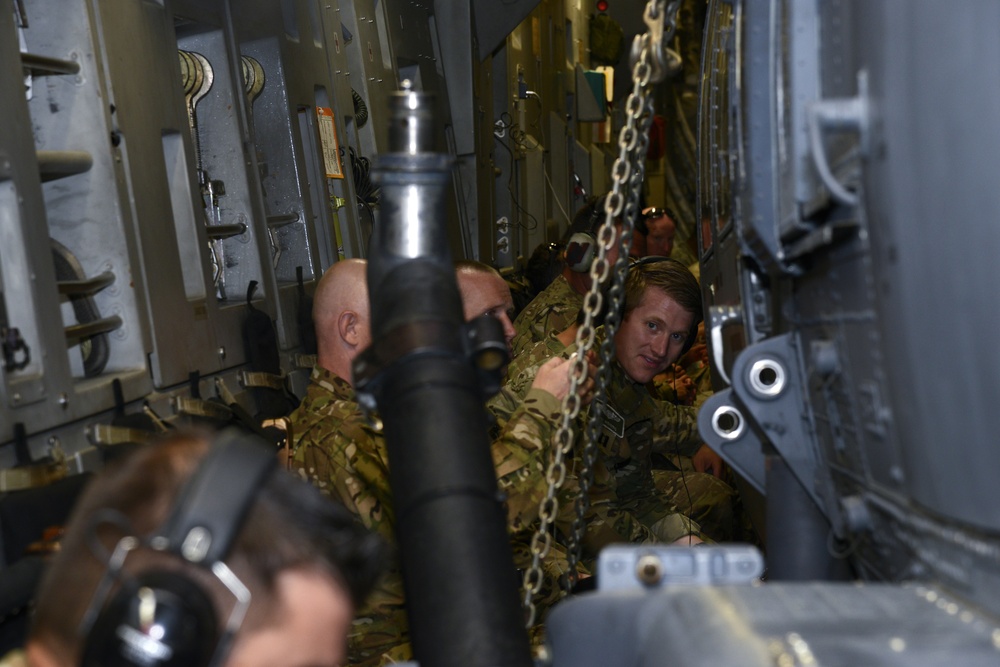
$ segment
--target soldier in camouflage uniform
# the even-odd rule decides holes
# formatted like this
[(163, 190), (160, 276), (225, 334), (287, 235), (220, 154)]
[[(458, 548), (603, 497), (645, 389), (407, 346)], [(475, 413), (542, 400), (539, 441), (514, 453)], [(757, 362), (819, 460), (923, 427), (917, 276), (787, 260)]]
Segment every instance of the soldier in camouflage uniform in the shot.
[[(394, 545), (394, 519), (386, 445), (381, 430), (362, 414), (349, 381), (351, 361), (371, 339), (363, 260), (345, 260), (334, 265), (322, 279), (313, 299), (319, 346), (318, 363), (300, 407), (291, 416), (294, 445), (292, 467), (332, 497), (337, 498), (366, 525)], [(536, 383), (520, 406), (498, 429), (491, 451), (498, 471), (498, 486), (507, 496), (508, 519), (515, 554), (521, 559), (516, 567), (526, 567), (525, 536), (536, 522), (540, 496), (538, 481), (544, 474), (543, 450), (540, 444), (550, 441), (552, 424), (568, 385), (565, 361), (541, 369)], [(369, 603), (358, 612), (349, 646), (349, 664), (366, 666), (383, 665), (411, 659), (401, 571), (397, 557), (389, 573), (369, 598)], [(546, 582), (539, 603), (543, 607), (559, 598), (555, 580), (566, 571), (566, 558), (557, 556), (546, 564)]]
[[(512, 353), (515, 358), (528, 349), (536, 342), (563, 331), (574, 322), (592, 282), (589, 272), (592, 261), (597, 255), (597, 232), (604, 220), (603, 201), (602, 197), (593, 200), (578, 211), (570, 228), (565, 252), (566, 262), (561, 274), (523, 309), (514, 322), (516, 334), (512, 344)], [(618, 258), (618, 244), (614, 242), (606, 256), (612, 266)]]
[[(590, 505), (587, 516), (587, 531), (584, 536), (584, 561), (592, 566), (601, 548), (616, 542), (647, 543), (676, 541), (690, 534), (702, 538), (699, 526), (680, 513), (672, 504), (650, 492), (653, 487), (652, 481), (642, 479), (643, 470), (630, 465), (630, 456), (623, 457), (617, 442), (612, 440), (607, 433), (603, 433), (599, 443), (602, 464), (597, 465), (590, 491)], [(530, 350), (519, 356), (511, 366), (511, 377), (499, 394), (488, 401), (487, 407), (499, 418), (511, 413), (521, 401), (521, 393), (532, 381), (540, 366), (555, 357), (568, 359), (576, 348), (572, 343), (568, 347), (557, 337), (540, 341)], [(575, 515), (573, 503), (579, 488), (575, 467), (571, 466), (559, 497), (559, 513), (556, 523), (558, 536), (565, 544)], [(626, 482), (620, 489), (623, 493), (638, 491), (630, 508), (620, 501), (618, 484), (609, 471), (620, 465)], [(581, 433), (585, 423), (582, 417), (575, 426), (577, 434)], [(688, 421), (688, 414), (673, 411), (683, 421)], [(557, 411), (552, 419), (561, 420), (561, 413)], [(609, 396), (618, 390), (610, 387)], [(642, 451), (631, 453), (642, 457)], [(631, 423), (627, 435), (632, 436)]]
[[(568, 390), (567, 367), (564, 363), (553, 363), (535, 373), (533, 386), (525, 386), (526, 396), (511, 406), (504, 419), (498, 419), (492, 430), (492, 454), (497, 472), (499, 489), (505, 498), (515, 566), (522, 571), (531, 565), (530, 543), (539, 520), (538, 510), (547, 490), (545, 475), (553, 426), (558, 422), (562, 400)], [(509, 317), (514, 304), (509, 288), (497, 270), (481, 262), (464, 260), (456, 262), (456, 278), (463, 302), (464, 318), (468, 321), (483, 315), (495, 316), (502, 324), (506, 342), (509, 349), (515, 331)], [(544, 563), (545, 575), (540, 593), (533, 598), (541, 612), (559, 599), (560, 594), (557, 582), (569, 570), (567, 555), (559, 544), (553, 544), (551, 552)], [(575, 494), (575, 486), (567, 485), (560, 495), (560, 506), (569, 507)], [(593, 380), (589, 379), (582, 389), (586, 402), (593, 387)]]
[(512, 343), (512, 352), (514, 359), (538, 342), (564, 329), (573, 323), (583, 304), (583, 294), (574, 290), (569, 283), (564, 271), (547, 288), (540, 293), (523, 309), (514, 322), (516, 333)]
[[(654, 452), (670, 457), (678, 455), (694, 456), (696, 468), (721, 473), (721, 461), (698, 439), (695, 410), (654, 400), (644, 386), (654, 372), (675, 357), (684, 346), (672, 341), (667, 351), (629, 343), (643, 327), (662, 329), (666, 322), (659, 318), (639, 319), (649, 313), (637, 310), (644, 303), (646, 274), (652, 271), (656, 279), (678, 296), (673, 305), (682, 303), (700, 313), (700, 298), (693, 277), (677, 263), (670, 262), (663, 265), (649, 265), (631, 270), (626, 299), (626, 313), (622, 328), (616, 336), (616, 354), (619, 358), (613, 366), (604, 430), (599, 443), (602, 464), (595, 473), (596, 482), (612, 484), (611, 490), (599, 486), (598, 495), (610, 493), (615, 501), (609, 506), (627, 510), (665, 538), (681, 536), (668, 533), (664, 529), (683, 530), (690, 525), (683, 520), (684, 515), (696, 520), (704, 534), (721, 541), (732, 537), (735, 490), (712, 475), (676, 470), (652, 470), (651, 458)], [(569, 356), (574, 349), (574, 327), (554, 338), (544, 341), (511, 363), (509, 380), (502, 393), (489, 402), (490, 409), (501, 414), (511, 409), (541, 361), (553, 355)], [(661, 306), (669, 312), (672, 306), (664, 302), (667, 292), (654, 282), (652, 286)], [(666, 509), (684, 511), (667, 525), (656, 524), (670, 514)], [(677, 335), (681, 341), (693, 333), (693, 325), (689, 330)], [(627, 368), (620, 360), (622, 354), (630, 354)], [(668, 273), (667, 279), (655, 275), (664, 272)], [(690, 320), (694, 319), (690, 311), (684, 311)], [(688, 320), (675, 318), (682, 324)]]
[[(595, 483), (591, 489), (591, 505), (588, 515), (588, 530), (584, 537), (584, 560), (591, 569), (601, 547), (618, 542), (647, 543), (672, 540), (698, 529), (679, 518), (673, 535), (658, 536), (631, 513), (615, 506), (606, 488)], [(539, 441), (539, 466), (521, 466), (517, 482), (520, 486), (518, 509), (510, 508), (512, 514), (520, 514), (518, 525), (523, 527), (516, 535), (515, 543), (522, 539), (525, 552), (537, 523), (539, 503), (548, 491), (545, 470), (551, 455), (552, 436), (547, 441)], [(549, 420), (551, 435), (561, 418), (561, 399), (555, 400), (549, 395), (539, 400), (537, 389), (530, 389), (526, 395), (514, 390), (521, 382), (513, 382), (503, 388), (499, 394), (488, 401), (488, 408), (501, 425), (515, 421), (519, 410), (525, 409), (534, 410), (538, 416)], [(559, 510), (555, 523), (556, 541), (553, 545), (555, 556), (547, 559), (547, 566), (557, 568), (553, 575), (565, 571), (565, 564), (560, 561), (549, 566), (548, 561), (557, 561), (563, 558), (575, 515), (574, 503), (579, 492), (578, 480), (574, 471), (569, 470), (557, 496)], [(530, 377), (523, 373), (515, 379), (523, 381), (522, 390), (533, 382), (536, 374), (552, 364), (555, 359), (569, 360), (565, 357), (549, 355), (529, 367)], [(556, 339), (547, 339), (521, 357), (537, 355), (542, 348), (556, 348), (560, 345)], [(566, 373), (569, 369), (562, 367), (561, 372)]]
[[(388, 457), (383, 436), (370, 425), (357, 404), (351, 384), (327, 369), (317, 366), (313, 370), (305, 398), (291, 417), (294, 448), (292, 467), (326, 494), (340, 501), (370, 529), (379, 533), (389, 544), (395, 544), (394, 522), (388, 473)], [(398, 558), (394, 557), (389, 571), (376, 587), (365, 606), (358, 610), (349, 639), (349, 663), (355, 665), (379, 665), (411, 659), (401, 572)]]
[[(394, 524), (388, 474), (388, 459), (383, 436), (368, 423), (357, 404), (353, 389), (347, 378), (351, 377), (350, 365), (355, 356), (372, 342), (365, 273), (367, 264), (362, 260), (342, 260), (331, 267), (316, 286), (313, 311), (318, 345), (317, 366), (313, 369), (306, 395), (300, 405), (290, 416), (293, 444), (292, 468), (329, 496), (339, 500), (368, 528), (378, 533), (391, 545), (395, 545)], [(394, 557), (388, 573), (378, 584), (365, 605), (357, 611), (349, 640), (348, 663), (358, 665), (377, 665), (411, 659), (401, 573), (398, 558)]]

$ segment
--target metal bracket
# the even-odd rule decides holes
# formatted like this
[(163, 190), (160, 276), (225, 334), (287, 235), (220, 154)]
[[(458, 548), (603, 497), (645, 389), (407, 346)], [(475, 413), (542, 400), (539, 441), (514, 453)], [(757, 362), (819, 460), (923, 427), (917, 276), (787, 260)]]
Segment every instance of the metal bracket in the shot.
[(705, 401), (698, 413), (698, 423), (700, 435), (713, 451), (723, 458), (725, 462), (762, 494), (766, 492), (765, 475), (765, 459), (761, 441), (750, 426), (745, 412), (735, 400), (732, 389), (725, 389), (714, 394)]
[(764, 559), (759, 550), (751, 545), (708, 545), (693, 547), (634, 545), (611, 545), (601, 551), (598, 561), (598, 590), (648, 590), (678, 585), (720, 586), (725, 585), (752, 585), (764, 573)]
[[(756, 430), (772, 444), (819, 507), (828, 508), (817, 488), (816, 472), (819, 455), (814, 431), (804, 416), (805, 394), (797, 337), (790, 333), (765, 340), (742, 351), (734, 362), (732, 389), (743, 414), (756, 425)], [(702, 414), (708, 409), (703, 406)]]

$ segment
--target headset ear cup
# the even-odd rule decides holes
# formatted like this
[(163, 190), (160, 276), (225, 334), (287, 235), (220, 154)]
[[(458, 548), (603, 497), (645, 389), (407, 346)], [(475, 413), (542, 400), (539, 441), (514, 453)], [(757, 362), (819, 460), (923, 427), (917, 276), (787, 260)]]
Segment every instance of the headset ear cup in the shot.
[(567, 244), (565, 254), (567, 264), (572, 271), (579, 273), (585, 273), (589, 271), (594, 259), (596, 242), (594, 238), (590, 233), (578, 232), (572, 235)]
[(151, 571), (125, 581), (99, 614), (87, 637), (81, 664), (85, 667), (131, 666), (138, 667), (185, 667), (210, 665), (220, 639), (220, 630), (212, 601), (202, 588), (178, 572)]

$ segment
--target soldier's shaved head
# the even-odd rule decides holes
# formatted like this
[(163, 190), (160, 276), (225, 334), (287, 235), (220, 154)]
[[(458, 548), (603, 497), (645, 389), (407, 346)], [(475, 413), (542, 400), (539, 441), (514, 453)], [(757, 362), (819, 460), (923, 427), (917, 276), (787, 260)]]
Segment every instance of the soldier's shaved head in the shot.
[(328, 269), (319, 282), (314, 296), (313, 313), (317, 339), (318, 364), (351, 383), (351, 363), (356, 355), (371, 343), (371, 319), (366, 278), (367, 262), (361, 259), (345, 259), (336, 263)]
[(516, 331), (513, 326), (512, 319), (514, 303), (508, 285), (499, 272), (487, 264), (472, 260), (460, 260), (455, 263), (457, 284), (463, 301), (464, 319), (468, 321), (483, 315), (489, 315), (498, 319), (503, 327), (504, 337), (509, 350)]

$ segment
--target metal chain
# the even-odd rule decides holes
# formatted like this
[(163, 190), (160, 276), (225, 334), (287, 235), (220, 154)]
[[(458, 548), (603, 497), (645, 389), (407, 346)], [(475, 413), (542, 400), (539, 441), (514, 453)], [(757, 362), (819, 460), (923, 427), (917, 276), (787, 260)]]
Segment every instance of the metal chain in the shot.
[[(609, 304), (604, 323), (604, 332), (599, 355), (599, 368), (595, 382), (594, 398), (589, 411), (578, 479), (579, 491), (575, 501), (575, 516), (567, 547), (569, 564), (569, 583), (575, 583), (577, 572), (576, 567), (582, 551), (582, 539), (586, 526), (586, 514), (589, 509), (589, 493), (593, 478), (593, 467), (597, 457), (598, 437), (602, 426), (607, 386), (610, 380), (614, 353), (614, 340), (621, 318), (624, 284), (628, 266), (628, 256), (641, 189), (644, 178), (645, 155), (648, 147), (648, 132), (652, 116), (652, 97), (642, 95), (649, 80), (648, 74), (651, 69), (646, 60), (640, 59), (636, 66), (633, 92), (626, 103), (627, 123), (619, 138), (620, 156), (612, 168), (614, 184), (611, 193), (605, 202), (606, 224), (613, 230), (614, 220), (623, 209), (625, 213), (614, 277), (608, 293)], [(628, 192), (623, 207), (621, 189), (627, 178)], [(600, 288), (595, 281), (591, 289)]]
[[(615, 219), (625, 212), (619, 244), (619, 254), (608, 296), (610, 302), (605, 324), (605, 336), (600, 349), (600, 365), (588, 418), (584, 451), (569, 547), (569, 573), (564, 583), (564, 594), (576, 581), (593, 467), (597, 450), (597, 438), (603, 419), (603, 408), (613, 355), (613, 339), (620, 317), (623, 285), (628, 265), (628, 255), (643, 180), (649, 128), (652, 118), (652, 100), (648, 94), (649, 84), (662, 79), (662, 71), (654, 77), (655, 61), (664, 59), (667, 42), (674, 34), (680, 0), (673, 0), (665, 10), (665, 0), (649, 0), (644, 15), (649, 31), (635, 39), (636, 56), (632, 74), (633, 88), (625, 104), (626, 122), (619, 135), (619, 155), (612, 168), (613, 187), (604, 203), (605, 218), (597, 234), (597, 257), (590, 269), (591, 286), (583, 301), (584, 320), (576, 335), (576, 349), (571, 358), (568, 393), (562, 404), (562, 418), (555, 437), (555, 444), (546, 474), (547, 492), (539, 506), (539, 525), (531, 540), (532, 563), (523, 578), (524, 604), (529, 628), (535, 624), (536, 610), (533, 597), (540, 591), (543, 581), (541, 563), (549, 554), (552, 544), (552, 533), (559, 509), (557, 495), (567, 476), (567, 456), (571, 457), (575, 439), (574, 423), (581, 409), (580, 387), (586, 382), (588, 371), (587, 359), (595, 340), (595, 320), (603, 305), (602, 287), (612, 271), (606, 255), (615, 242)], [(628, 182), (629, 196), (623, 201), (622, 188)], [(664, 15), (669, 29), (663, 31)]]

